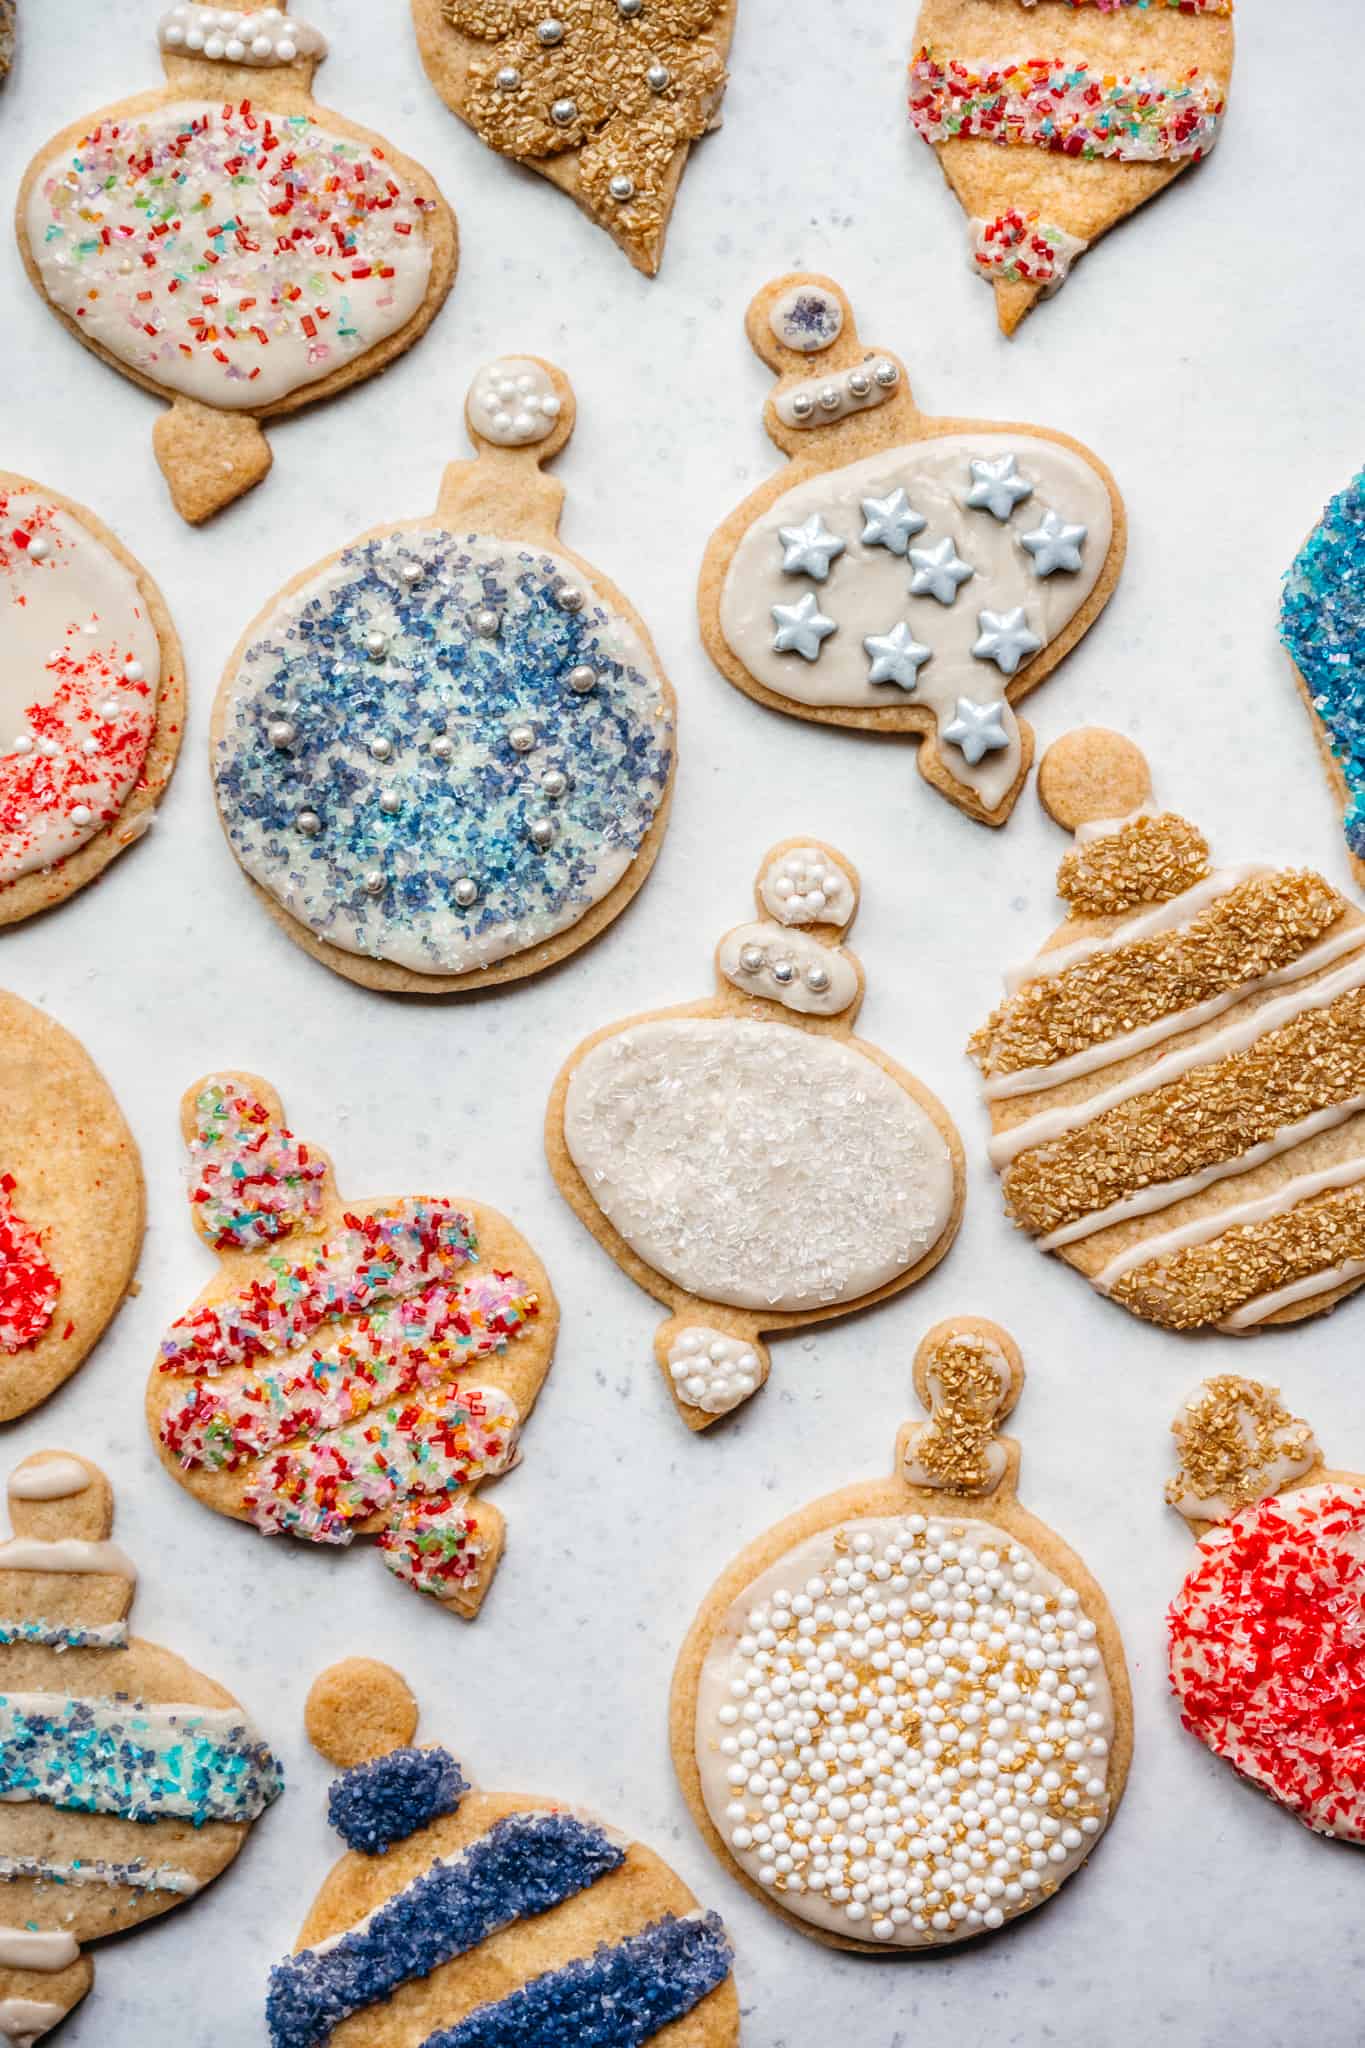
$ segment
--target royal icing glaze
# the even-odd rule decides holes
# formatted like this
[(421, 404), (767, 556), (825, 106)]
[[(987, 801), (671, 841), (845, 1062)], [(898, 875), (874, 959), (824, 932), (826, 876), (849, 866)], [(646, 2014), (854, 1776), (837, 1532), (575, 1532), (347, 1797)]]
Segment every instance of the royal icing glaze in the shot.
[(147, 1704), (122, 1698), (103, 1700), (34, 1692), (0, 1694), (0, 1796), (9, 1801), (37, 1801), (74, 1812), (107, 1813), (147, 1823), (167, 1816), (192, 1821), (253, 1821), (283, 1788), (278, 1764), (239, 1708), (224, 1710)]
[(136, 1583), (137, 1567), (125, 1551), (113, 1541), (90, 1541), (74, 1538), (45, 1539), (13, 1537), (0, 1543), (0, 1571), (30, 1571), (68, 1575), (94, 1573), (120, 1577)]
[(238, 104), (185, 101), (106, 119), (39, 169), (27, 201), (26, 234), (45, 292), (53, 304), (129, 369), (163, 387), (222, 409), (259, 409), (343, 368), (406, 325), (423, 303), (433, 262), (425, 218), (432, 204), (398, 178), (381, 147), (337, 134), (310, 116)]
[(219, 808), (241, 865), (301, 924), (343, 950), (426, 972), (464, 973), (531, 949), (573, 926), (625, 876), (660, 809), (672, 767), (673, 731), (665, 684), (632, 623), (592, 594), (568, 560), (536, 547), (418, 527), (356, 545), (278, 605), (248, 646), (231, 684), (214, 766)]
[(8, 1493), (12, 1499), (44, 1501), (69, 1498), (86, 1490), (90, 1483), (90, 1472), (78, 1459), (64, 1456), (50, 1456), (45, 1458), (28, 1460), (13, 1469), (8, 1481)]
[(79, 1954), (78, 1946), (69, 1933), (7, 1926), (0, 1928), (0, 1967), (55, 1973), (76, 1960)]
[(768, 317), (771, 333), (782, 345), (802, 354), (819, 353), (833, 345), (844, 325), (842, 306), (834, 295), (815, 286), (802, 284), (793, 287), (777, 296), (770, 307)]
[(0, 882), (55, 864), (113, 821), (139, 781), (156, 723), (161, 647), (136, 578), (80, 520), (36, 491), (0, 491), (0, 610), (3, 614), (6, 661), (0, 673)]
[(37, 1343), (51, 1326), (60, 1293), (60, 1280), (43, 1247), (42, 1238), (16, 1211), (11, 1200), (16, 1184), (14, 1177), (0, 1172), (0, 1356), (12, 1356)]
[(319, 30), (275, 7), (238, 9), (195, 4), (193, 0), (181, 0), (163, 15), (158, 25), (158, 45), (168, 53), (255, 67), (289, 64), (299, 57), (318, 59), (327, 53), (327, 44)]
[(552, 377), (541, 363), (528, 359), (511, 357), (489, 363), (476, 376), (470, 390), (469, 412), (476, 431), (497, 446), (523, 446), (544, 440), (553, 430), (563, 406)]
[(841, 950), (824, 945), (808, 935), (768, 923), (751, 923), (733, 929), (720, 943), (718, 963), (727, 980), (746, 993), (774, 1000), (796, 1013), (829, 1016), (843, 1012), (858, 996), (858, 977), (850, 959)]
[(1363, 472), (1332, 500), (1286, 576), (1281, 606), (1280, 635), (1301, 677), (1306, 694), (1320, 723), (1322, 738), (1344, 784), (1346, 799), (1345, 828), (1348, 847), (1358, 859), (1365, 859), (1365, 682), (1362, 678), (1362, 649), (1365, 645), (1365, 600), (1362, 596), (1362, 566), (1365, 562), (1365, 476)]
[(21, 1998), (6, 1998), (0, 2001), (0, 2036), (12, 2044), (12, 2048), (36, 2048), (37, 2041), (65, 2017), (68, 2008), (50, 2001)]
[(910, 71), (910, 116), (917, 133), (929, 144), (973, 137), (999, 143), (1030, 144), (1074, 158), (1115, 158), (1124, 162), (1161, 163), (1198, 159), (1215, 144), (1225, 104), (1223, 87), (1197, 73), (1169, 78), (1100, 68), (1079, 57), (946, 58), (927, 45), (917, 53)]
[(756, 1391), (763, 1375), (760, 1360), (752, 1346), (722, 1332), (693, 1325), (678, 1334), (669, 1349), (668, 1364), (680, 1398), (709, 1414), (729, 1413)]
[(900, 369), (890, 358), (870, 356), (850, 371), (807, 379), (780, 392), (773, 401), (776, 414), (784, 425), (796, 428), (815, 428), (886, 403), (900, 384)]

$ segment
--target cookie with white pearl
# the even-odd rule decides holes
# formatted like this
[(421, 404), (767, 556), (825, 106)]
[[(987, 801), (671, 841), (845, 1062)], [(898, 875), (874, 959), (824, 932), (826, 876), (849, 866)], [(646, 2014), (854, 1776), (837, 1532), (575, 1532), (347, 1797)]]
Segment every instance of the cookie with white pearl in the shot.
[(1131, 1699), (1121, 1638), (1103, 1593), (1074, 1551), (1017, 1502), (1020, 1445), (997, 1434), (1021, 1393), (1025, 1371), (1015, 1342), (994, 1323), (959, 1316), (930, 1330), (915, 1356), (915, 1389), (931, 1419), (899, 1431), (892, 1478), (849, 1486), (789, 1516), (740, 1554), (709, 1592), (677, 1659), (670, 1710), (672, 1754), (686, 1800), (709, 1845), (746, 1887), (799, 1931), (830, 1945), (885, 1956), (921, 1953), (994, 1931), (1033, 1911), (1079, 1870), (1112, 1820), (1124, 1790), (1132, 1744)]
[(653, 865), (666, 824), (675, 763), (675, 699), (643, 621), (611, 583), (558, 539), (564, 489), (542, 470), (573, 432), (575, 409), (569, 380), (542, 359), (515, 355), (484, 365), (470, 385), (466, 418), (478, 459), (449, 464), (433, 515), (374, 529), (287, 583), (247, 629), (227, 665), (214, 709), (213, 776), (224, 832), (258, 896), (289, 936), (333, 970), (367, 986), (408, 993), (458, 993), (525, 978), (574, 954), (625, 909)]
[(773, 847), (760, 866), (754, 890), (759, 916), (726, 932), (716, 949), (716, 993), (710, 998), (610, 1025), (583, 1042), (560, 1071), (547, 1111), (546, 1148), (560, 1191), (618, 1266), (672, 1312), (655, 1337), (655, 1358), (685, 1423), (700, 1432), (747, 1401), (768, 1378), (769, 1358), (762, 1334), (794, 1330), (888, 1297), (926, 1275), (948, 1250), (959, 1224), (965, 1183), (960, 1139), (942, 1105), (912, 1074), (852, 1032), (864, 991), (861, 964), (841, 941), (857, 910), (860, 883), (850, 862), (830, 846), (798, 837)]
[(716, 530), (702, 565), (698, 600), (705, 646), (725, 677), (763, 706), (809, 720), (916, 739), (920, 772), (940, 794), (982, 823), (1002, 825), (1013, 808), (1033, 758), (1033, 735), (1014, 707), (1047, 676), (1097, 620), (1117, 582), (1126, 546), (1125, 509), (1109, 470), (1082, 444), (1049, 429), (926, 416), (915, 406), (900, 359), (862, 344), (845, 294), (827, 277), (790, 275), (759, 291), (746, 316), (749, 342), (779, 380), (764, 410), (764, 425), (788, 462)]

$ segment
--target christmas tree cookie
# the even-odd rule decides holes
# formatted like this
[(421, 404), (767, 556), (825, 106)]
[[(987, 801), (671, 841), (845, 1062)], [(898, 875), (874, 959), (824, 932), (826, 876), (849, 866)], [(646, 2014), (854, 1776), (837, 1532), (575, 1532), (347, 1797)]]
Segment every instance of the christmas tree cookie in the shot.
[(525, 165), (558, 186), (615, 239), (635, 267), (650, 277), (659, 270), (668, 225), (691, 146), (718, 124), (738, 0), (412, 0), (418, 43), (428, 75), (443, 100), (493, 149)]
[(79, 1042), (49, 1016), (9, 993), (0, 991), (0, 1421), (11, 1421), (44, 1399), (82, 1364), (121, 1305), (133, 1278), (144, 1230), (144, 1186), (136, 1144), (107, 1084)]
[(175, 765), (185, 716), (184, 666), (179, 640), (158, 588), (107, 527), (88, 509), (21, 476), (0, 472), (0, 601), (5, 661), (0, 673), (0, 926), (20, 921), (82, 888), (147, 829)]
[(313, 1544), (347, 1546), (359, 1535), (376, 1535), (384, 1562), (400, 1579), (466, 1619), (478, 1612), (502, 1552), (504, 1520), (474, 1492), (518, 1461), (518, 1436), (552, 1360), (558, 1308), (540, 1260), (508, 1221), (487, 1206), (420, 1196), (355, 1203), (339, 1196), (327, 1157), (285, 1129), (279, 1098), (254, 1075), (220, 1074), (202, 1079), (183, 1099), (181, 1121), (190, 1161), (189, 1202), (195, 1228), (220, 1261), (215, 1279), (167, 1331), (146, 1392), (149, 1426), (166, 1469), (205, 1505), (270, 1535), (286, 1533)]
[(271, 1972), (267, 2011), (271, 2048), (316, 2048), (328, 2042), (407, 2048), (635, 2048), (657, 2039), (672, 2048), (734, 2048), (740, 2035), (729, 1944), (717, 1914), (704, 1912), (662, 1859), (587, 1815), (543, 1798), (474, 1791), (447, 1749), (413, 1746), (418, 1704), (398, 1672), (368, 1659), (349, 1659), (322, 1673), (310, 1692), (306, 1720), (315, 1747), (343, 1772), (331, 1789), (328, 1815), (350, 1850), (327, 1878), (306, 1920), (294, 1954)]
[(1035, 959), (1007, 975), (1005, 999), (971, 1042), (995, 1130), (990, 1146), (1011, 1218), (1134, 1314), (1169, 1328), (1251, 1331), (1329, 1309), (1365, 1280), (1365, 916), (1316, 872), (1253, 864), (1215, 868), (1206, 838), (1182, 816), (1155, 808), (1146, 760), (1119, 735), (1088, 729), (1056, 743), (1041, 765), (1039, 791), (1051, 816), (1076, 834), (1057, 876), (1070, 915)]
[(133, 1561), (110, 1538), (113, 1515), (112, 1489), (97, 1465), (63, 1452), (40, 1452), (25, 1459), (9, 1476), (9, 1507), (14, 1536), (0, 1545), (0, 1800), (4, 1816), (0, 1884), (0, 2039), (31, 2044), (53, 2027), (88, 1993), (95, 1973), (83, 1945), (173, 1910), (213, 1881), (234, 1860), (252, 1824), (283, 1788), (279, 1765), (233, 1695), (169, 1651), (129, 1635), (127, 1621), (137, 1577)]
[(13, 59), (15, 40), (15, 0), (0, 0), (0, 84), (10, 71)]
[(1343, 806), (1347, 847), (1357, 880), (1365, 884), (1365, 475), (1361, 473), (1331, 501), (1287, 574), (1281, 604), (1281, 637), (1293, 665), (1298, 687), (1315, 718), (1315, 730), (1332, 783)]
[(768, 1357), (759, 1332), (798, 1329), (889, 1297), (924, 1277), (949, 1250), (960, 1221), (965, 1175), (959, 1135), (939, 1101), (902, 1066), (852, 1033), (865, 986), (860, 963), (840, 942), (858, 907), (858, 874), (840, 853), (817, 841), (789, 840), (770, 850), (755, 886), (758, 917), (727, 932), (716, 951), (716, 993), (708, 999), (637, 1016), (599, 1030), (576, 1049), (556, 1080), (547, 1115), (547, 1150), (560, 1191), (619, 1266), (673, 1312), (655, 1336), (655, 1357), (685, 1422), (700, 1431), (750, 1397), (768, 1376)]
[(509, 357), (485, 366), (470, 389), (466, 416), (479, 459), (447, 467), (436, 514), (373, 530), (287, 584), (245, 632), (224, 674), (213, 717), (213, 773), (220, 812), (231, 846), (272, 915), (310, 954), (358, 983), (411, 993), (464, 991), (526, 977), (571, 955), (623, 911), (651, 868), (664, 832), (674, 766), (674, 699), (644, 624), (615, 587), (557, 539), (564, 490), (540, 469), (566, 443), (574, 423), (573, 393), (562, 374), (537, 358)]
[(166, 83), (70, 125), (40, 149), (21, 185), (17, 218), (20, 249), (31, 280), (71, 332), (118, 371), (171, 403), (154, 428), (154, 448), (179, 513), (198, 524), (262, 479), (272, 458), (261, 426), (379, 371), (421, 337), (451, 287), (456, 263), (455, 221), (429, 174), (380, 137), (316, 105), (310, 80), (327, 47), (318, 30), (276, 8), (219, 8), (181, 0), (161, 16), (158, 32)]
[(1003, 1927), (1042, 1903), (1079, 1869), (1115, 1815), (1132, 1755), (1131, 1702), (1122, 1644), (1104, 1595), (1076, 1554), (1016, 1502), (1020, 1446), (996, 1433), (1017, 1402), (1025, 1374), (1016, 1344), (995, 1324), (964, 1316), (934, 1327), (918, 1349), (913, 1380), (931, 1421), (900, 1430), (892, 1479), (863, 1482), (817, 1501), (770, 1529), (730, 1565), (707, 1596), (677, 1661), (671, 1706), (672, 1749), (683, 1793), (710, 1846), (750, 1890), (801, 1932), (836, 1947), (886, 1955), (934, 1949)]
[(730, 681), (762, 705), (819, 723), (916, 738), (920, 772), (941, 795), (984, 824), (1007, 820), (1032, 763), (1034, 735), (1013, 707), (1048, 675), (1095, 622), (1115, 588), (1127, 544), (1124, 508), (1112, 476), (1082, 444), (1047, 429), (924, 416), (914, 404), (900, 360), (861, 345), (847, 297), (826, 277), (788, 276), (760, 290), (746, 317), (749, 342), (780, 380), (764, 408), (764, 425), (789, 462), (723, 523), (706, 549), (699, 590), (702, 633), (712, 659)]
[(922, 0), (910, 73), (909, 111), (916, 133), (934, 148), (945, 176), (967, 215), (973, 268), (994, 288), (999, 326), (1009, 336), (1036, 302), (1059, 289), (1077, 255), (1209, 152), (1219, 136), (1234, 61), (1233, 0), (1042, 0)]
[(1354, 1843), (1365, 1841), (1365, 1805), (1360, 1768), (1365, 1667), (1360, 1618), (1365, 1579), (1365, 1477), (1326, 1469), (1310, 1426), (1284, 1409), (1277, 1389), (1230, 1375), (1204, 1380), (1173, 1423), (1180, 1466), (1166, 1497), (1190, 1523), (1199, 1540), (1197, 1556), (1168, 1614), (1169, 1673), (1183, 1724), (1212, 1750), (1316, 1832)]

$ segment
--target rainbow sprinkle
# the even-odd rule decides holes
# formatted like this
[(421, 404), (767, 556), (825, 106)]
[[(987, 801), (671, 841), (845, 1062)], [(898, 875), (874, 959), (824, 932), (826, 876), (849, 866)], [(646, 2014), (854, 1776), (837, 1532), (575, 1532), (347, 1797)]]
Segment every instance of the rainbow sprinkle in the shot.
[(228, 1080), (209, 1080), (195, 1101), (195, 1131), (189, 1147), (192, 1169), (190, 1200), (200, 1230), (214, 1249), (248, 1250), (279, 1239), (316, 1219), (321, 1210), (327, 1164), (276, 1124), (265, 1104)]
[(911, 65), (910, 115), (918, 134), (931, 145), (959, 137), (977, 137), (1005, 145), (1030, 144), (1069, 156), (1153, 162), (1199, 158), (1214, 145), (1225, 104), (1223, 92), (1193, 68), (1181, 79), (1098, 73), (1086, 61), (1057, 58), (1011, 58), (991, 65), (938, 60), (931, 46), (923, 46)]
[(1281, 609), (1280, 636), (1298, 669), (1324, 731), (1327, 746), (1344, 779), (1348, 793), (1345, 827), (1348, 846), (1354, 855), (1365, 859), (1365, 475), (1364, 471), (1328, 504), (1319, 522), (1286, 576)]
[(976, 269), (991, 282), (1018, 283), (1054, 289), (1063, 282), (1076, 255), (1086, 247), (1085, 242), (1057, 226), (1043, 223), (1035, 209), (1026, 214), (1012, 207), (990, 221), (973, 221), (972, 254)]

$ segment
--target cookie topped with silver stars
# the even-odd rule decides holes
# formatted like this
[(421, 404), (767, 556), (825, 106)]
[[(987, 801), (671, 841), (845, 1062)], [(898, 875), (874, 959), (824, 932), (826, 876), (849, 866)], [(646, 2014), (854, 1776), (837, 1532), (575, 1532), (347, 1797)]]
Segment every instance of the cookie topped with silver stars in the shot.
[(220, 814), (233, 851), (274, 917), (315, 957), (355, 982), (401, 992), (459, 992), (528, 976), (574, 953), (622, 911), (653, 865), (665, 826), (674, 768), (675, 701), (643, 622), (613, 586), (557, 540), (564, 491), (540, 467), (567, 442), (575, 418), (572, 390), (558, 369), (531, 357), (501, 359), (478, 372), (469, 394), (466, 416), (479, 459), (449, 465), (435, 516), (374, 530), (286, 585), (247, 630), (229, 662), (214, 709), (213, 773)]
[(999, 826), (1012, 810), (1033, 758), (1033, 734), (1014, 709), (1094, 624), (1116, 585), (1126, 546), (1124, 506), (1109, 471), (1081, 444), (1051, 430), (921, 415), (897, 357), (861, 345), (846, 296), (827, 277), (789, 275), (763, 288), (748, 309), (751, 344), (780, 380), (764, 411), (766, 431), (790, 460), (715, 532), (703, 563), (699, 595), (703, 635), (713, 660), (731, 682), (767, 707), (809, 720), (917, 737), (920, 773), (943, 795), (980, 822)]

